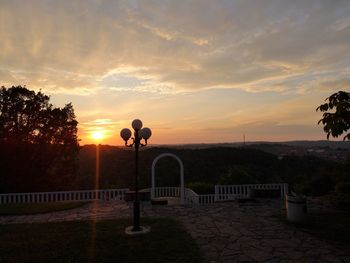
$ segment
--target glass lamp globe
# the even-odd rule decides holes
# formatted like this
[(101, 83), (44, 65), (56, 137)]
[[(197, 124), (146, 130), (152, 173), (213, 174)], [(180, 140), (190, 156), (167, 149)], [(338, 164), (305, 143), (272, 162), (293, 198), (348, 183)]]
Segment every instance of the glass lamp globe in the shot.
[(144, 127), (146, 128), (141, 129), (140, 132), (141, 135), (143, 139), (147, 140), (151, 137), (152, 133), (150, 128)]
[(137, 119), (136, 119), (132, 121), (132, 125), (133, 129), (138, 130), (140, 130), (142, 128), (142, 124), (143, 125), (141, 120)]
[(129, 140), (132, 134), (131, 130), (127, 128), (125, 128), (121, 130), (120, 135), (123, 139), (125, 141)]

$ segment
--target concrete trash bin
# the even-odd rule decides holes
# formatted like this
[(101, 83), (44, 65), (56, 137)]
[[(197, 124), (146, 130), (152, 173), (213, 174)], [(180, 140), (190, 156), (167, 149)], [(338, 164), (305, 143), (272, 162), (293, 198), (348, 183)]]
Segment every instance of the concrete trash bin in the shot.
[(304, 196), (295, 196), (287, 195), (286, 198), (286, 205), (287, 217), (288, 221), (295, 223), (300, 223), (304, 221), (305, 221), (306, 217), (307, 208), (306, 201), (306, 197)]

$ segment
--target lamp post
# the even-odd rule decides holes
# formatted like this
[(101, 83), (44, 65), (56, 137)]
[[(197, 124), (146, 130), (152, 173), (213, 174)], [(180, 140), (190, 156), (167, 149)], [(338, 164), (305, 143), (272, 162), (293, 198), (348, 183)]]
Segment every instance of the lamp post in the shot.
[[(147, 230), (140, 226), (140, 206), (138, 194), (138, 154), (139, 148), (147, 145), (147, 141), (152, 135), (151, 129), (147, 128), (142, 128), (143, 125), (141, 120), (137, 119), (132, 121), (132, 127), (134, 130), (134, 137), (131, 138), (132, 133), (130, 129), (126, 128), (121, 130), (120, 135), (125, 142), (126, 147), (135, 147), (135, 197), (133, 205), (133, 226), (126, 229), (126, 232), (131, 231), (131, 234), (141, 233), (148, 232)], [(128, 142), (130, 137), (132, 141), (129, 145)], [(142, 144), (142, 138), (145, 141)]]

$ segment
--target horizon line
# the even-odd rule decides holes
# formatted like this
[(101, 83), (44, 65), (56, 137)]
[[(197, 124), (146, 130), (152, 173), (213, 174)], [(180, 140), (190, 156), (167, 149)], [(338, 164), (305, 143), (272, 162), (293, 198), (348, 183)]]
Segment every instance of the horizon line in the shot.
[[(158, 146), (176, 146), (197, 145), (213, 145), (234, 144), (242, 144), (242, 145), (246, 144), (267, 143), (280, 143), (301, 142), (322, 142), (337, 143), (342, 142), (346, 143), (350, 141), (338, 140), (329, 140), (325, 139), (323, 140), (297, 140), (277, 141), (247, 141), (243, 142), (239, 141), (229, 142), (212, 142), (204, 143), (206, 142), (192, 143), (174, 143), (162, 144), (164, 143), (156, 144), (148, 144), (147, 146), (151, 147)], [(106, 146), (125, 147), (123, 144), (116, 145), (112, 144), (94, 143), (87, 143), (79, 146), (99, 145)]]

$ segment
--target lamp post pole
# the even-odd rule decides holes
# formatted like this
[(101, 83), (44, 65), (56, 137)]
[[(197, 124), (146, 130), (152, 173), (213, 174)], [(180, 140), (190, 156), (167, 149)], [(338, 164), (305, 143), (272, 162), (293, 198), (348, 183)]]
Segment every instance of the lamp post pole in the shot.
[[(132, 126), (134, 130), (134, 136), (132, 139), (131, 137), (132, 133), (130, 129), (126, 128), (122, 129), (120, 133), (121, 136), (125, 142), (125, 146), (130, 147), (135, 147), (135, 197), (133, 205), (133, 225), (131, 229), (131, 233), (143, 233), (144, 229), (140, 225), (140, 205), (138, 191), (138, 161), (139, 155), (138, 157), (139, 148), (147, 145), (147, 140), (151, 137), (152, 133), (149, 128), (142, 128), (142, 123), (140, 119), (136, 119), (132, 122)], [(132, 143), (128, 144), (128, 140), (131, 138)], [(142, 138), (146, 142), (142, 144)]]
[(140, 206), (138, 194), (138, 154), (140, 143), (140, 139), (138, 133), (140, 131), (136, 130), (135, 131), (135, 140), (134, 144), (135, 148), (135, 199), (133, 209), (134, 211), (133, 216), (134, 214), (133, 222), (134, 226), (132, 231), (140, 231)]

